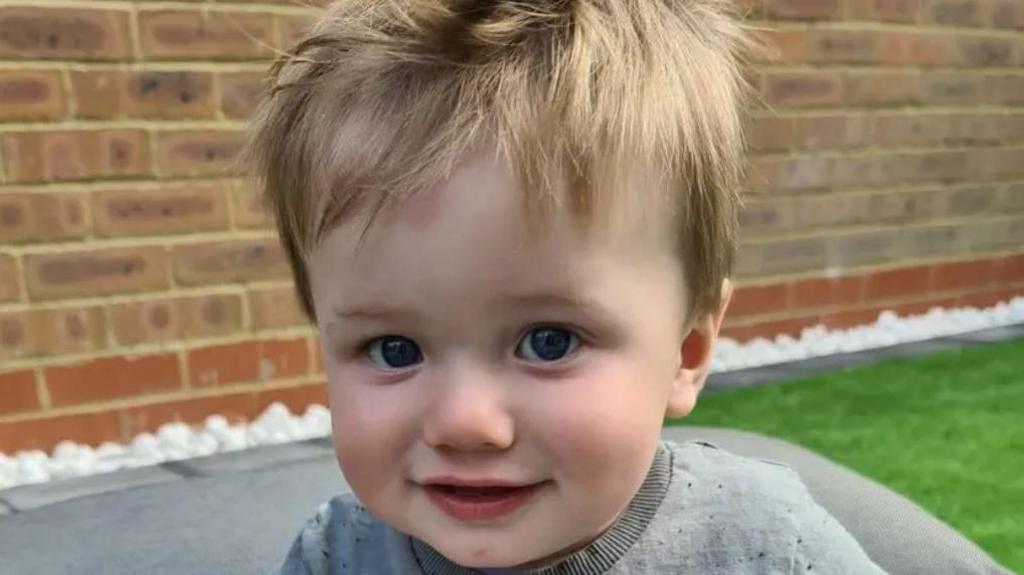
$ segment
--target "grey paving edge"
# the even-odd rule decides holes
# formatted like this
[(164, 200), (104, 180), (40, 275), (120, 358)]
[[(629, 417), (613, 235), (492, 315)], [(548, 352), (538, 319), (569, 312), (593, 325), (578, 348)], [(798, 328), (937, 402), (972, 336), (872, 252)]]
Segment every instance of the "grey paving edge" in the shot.
[(4, 516), (11, 515), (15, 514), (17, 512), (11, 506), (7, 504), (4, 500), (0, 499), (0, 516)]
[(797, 379), (834, 371), (870, 365), (888, 359), (917, 357), (954, 349), (1024, 338), (1024, 323), (939, 338), (856, 352), (810, 358), (803, 360), (709, 375), (706, 392), (710, 393), (731, 389), (751, 387)]
[(182, 480), (181, 476), (156, 466), (150, 466), (82, 477), (58, 480), (36, 485), (27, 485), (0, 491), (0, 497), (17, 512), (23, 512), (49, 505), (79, 498), (163, 483)]
[(236, 452), (219, 454), (212, 456), (174, 462), (164, 466), (172, 466), (175, 471), (187, 477), (207, 477), (231, 473), (246, 472), (280, 466), (298, 462), (326, 457), (333, 457), (333, 450), (329, 441), (304, 441), (294, 443), (259, 447)]

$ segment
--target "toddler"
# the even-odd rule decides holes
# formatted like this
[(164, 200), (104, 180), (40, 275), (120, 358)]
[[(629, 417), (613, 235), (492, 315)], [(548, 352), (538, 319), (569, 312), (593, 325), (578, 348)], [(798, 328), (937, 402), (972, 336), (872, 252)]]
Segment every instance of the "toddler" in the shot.
[(305, 525), (279, 568), (281, 574), (631, 573), (881, 573), (850, 535), (811, 498), (796, 473), (784, 465), (733, 455), (704, 442), (673, 444), (659, 438), (664, 417), (684, 417), (695, 408), (729, 296), (743, 150), (741, 115), (749, 95), (742, 71), (753, 44), (726, 0), (342, 0), (330, 5), (308, 37), (274, 67), (272, 88), (255, 119), (249, 155), (276, 218), (304, 310), (318, 328), (327, 379), (336, 456), (353, 493), (333, 498)]

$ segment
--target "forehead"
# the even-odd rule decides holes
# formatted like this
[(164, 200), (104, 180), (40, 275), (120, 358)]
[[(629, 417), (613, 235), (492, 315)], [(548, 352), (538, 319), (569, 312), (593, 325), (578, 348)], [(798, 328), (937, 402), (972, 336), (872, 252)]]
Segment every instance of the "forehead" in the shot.
[(465, 158), (446, 180), (383, 209), (361, 242), (360, 237), (365, 221), (354, 220), (332, 231), (311, 255), (310, 270), (315, 283), (331, 282), (336, 297), (345, 298), (384, 289), (393, 297), (425, 297), (445, 290), (468, 297), (471, 286), (483, 291), (509, 289), (529, 290), (541, 286), (585, 290), (596, 273), (629, 273), (629, 267), (664, 258), (671, 249), (670, 219), (651, 202), (644, 181), (637, 179), (632, 189), (625, 190), (607, 209), (596, 210), (591, 235), (582, 236), (567, 210), (557, 209), (539, 227), (528, 226), (523, 199), (525, 191), (503, 157), (485, 148)]

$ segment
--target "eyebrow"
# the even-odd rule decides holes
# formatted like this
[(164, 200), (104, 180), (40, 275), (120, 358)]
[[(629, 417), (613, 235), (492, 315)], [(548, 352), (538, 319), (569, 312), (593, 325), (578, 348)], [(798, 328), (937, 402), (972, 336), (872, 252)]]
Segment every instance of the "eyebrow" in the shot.
[(414, 310), (374, 303), (362, 304), (347, 308), (336, 308), (333, 310), (332, 317), (337, 320), (350, 320), (354, 319), (375, 320), (386, 320), (393, 319), (404, 316), (417, 315), (417, 312)]
[[(493, 299), (491, 303), (496, 306), (513, 306), (521, 308), (555, 307), (572, 308), (608, 321), (614, 316), (605, 306), (592, 299), (580, 296), (571, 296), (563, 293), (551, 292), (549, 293), (505, 294)], [(337, 320), (358, 320), (385, 321), (405, 317), (415, 317), (419, 315), (415, 310), (378, 303), (366, 303), (344, 308), (334, 308), (332, 317)]]

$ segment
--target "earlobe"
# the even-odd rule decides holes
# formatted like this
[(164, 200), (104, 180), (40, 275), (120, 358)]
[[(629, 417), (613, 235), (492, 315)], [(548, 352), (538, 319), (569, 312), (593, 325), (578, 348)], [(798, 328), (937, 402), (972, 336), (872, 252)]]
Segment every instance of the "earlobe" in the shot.
[(681, 344), (678, 369), (666, 410), (667, 417), (684, 417), (692, 412), (696, 404), (697, 398), (705, 383), (713, 356), (714, 343), (717, 338), (724, 316), (732, 295), (732, 287), (728, 279), (723, 281), (721, 304), (717, 312), (703, 316), (695, 322)]

